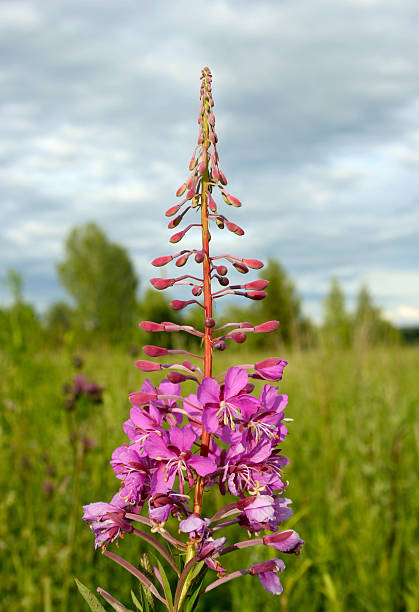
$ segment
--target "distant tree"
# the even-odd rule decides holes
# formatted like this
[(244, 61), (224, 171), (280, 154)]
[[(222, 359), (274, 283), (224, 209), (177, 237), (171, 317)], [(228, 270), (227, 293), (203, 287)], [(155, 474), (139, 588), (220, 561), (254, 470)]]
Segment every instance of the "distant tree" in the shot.
[(366, 285), (362, 285), (358, 293), (357, 302), (354, 318), (354, 338), (356, 343), (363, 346), (384, 343), (391, 343), (400, 341), (400, 335), (397, 329), (389, 322), (383, 319), (382, 314), (379, 308), (374, 306), (372, 298)]
[(11, 352), (18, 354), (40, 343), (42, 332), (37, 314), (33, 306), (24, 301), (23, 292), (23, 280), (21, 275), (15, 269), (9, 269), (6, 274), (5, 283), (11, 294), (12, 299), (12, 303), (10, 307), (3, 310), (2, 318), (4, 324), (2, 338), (5, 346), (11, 350)]
[[(150, 288), (148, 288), (138, 305), (138, 321), (153, 321), (159, 323), (165, 321), (169, 321), (180, 324), (182, 320), (180, 314), (172, 310), (169, 304), (169, 301), (163, 293)], [(148, 344), (159, 345), (168, 348), (173, 348), (173, 340), (179, 341), (179, 334), (157, 333), (148, 333), (141, 330), (139, 338), (139, 344)], [(131, 339), (135, 340), (134, 334)]]
[(332, 346), (340, 348), (348, 347), (351, 343), (352, 335), (351, 322), (351, 318), (346, 310), (344, 293), (338, 280), (333, 277), (328, 293), (323, 301), (324, 315), (324, 320), (323, 331), (326, 342)]
[(44, 316), (44, 323), (48, 339), (54, 343), (62, 344), (66, 335), (71, 329), (74, 323), (74, 311), (66, 302), (58, 301), (51, 304)]
[(72, 228), (68, 236), (65, 245), (65, 260), (57, 265), (59, 280), (75, 301), (77, 318), (84, 328), (99, 333), (113, 341), (117, 341), (125, 337), (134, 324), (134, 318), (136, 310), (136, 291), (138, 282), (133, 265), (125, 249), (117, 244), (110, 242), (104, 232), (94, 222)]
[(280, 320), (279, 336), (285, 344), (290, 345), (298, 343), (301, 339), (304, 332), (308, 329), (309, 323), (302, 313), (301, 306), (301, 299), (298, 295), (294, 284), (287, 274), (282, 264), (279, 261), (269, 258), (265, 268), (261, 270), (260, 277), (269, 281), (269, 285), (267, 289), (268, 296), (256, 305), (252, 319), (257, 319), (257, 323), (267, 320)]

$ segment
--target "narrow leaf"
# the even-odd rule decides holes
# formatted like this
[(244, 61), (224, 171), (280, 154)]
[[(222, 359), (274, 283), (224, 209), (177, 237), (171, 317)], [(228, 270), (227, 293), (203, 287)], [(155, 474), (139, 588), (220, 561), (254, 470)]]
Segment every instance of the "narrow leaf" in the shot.
[(162, 580), (164, 592), (167, 601), (169, 606), (169, 611), (172, 612), (173, 608), (173, 600), (171, 588), (170, 583), (168, 579), (165, 571), (161, 563), (157, 558), (156, 560), (158, 564), (158, 565)]
[(74, 579), (77, 587), (80, 593), (89, 606), (92, 612), (106, 612), (105, 608), (101, 605), (99, 601), (93, 593), (82, 583), (75, 577)]
[(204, 578), (199, 583), (199, 584), (197, 588), (191, 596), (185, 607), (185, 612), (192, 612), (194, 608), (195, 604), (200, 593)]
[(143, 607), (137, 598), (132, 589), (131, 591), (131, 597), (134, 604), (137, 609), (141, 611), (139, 612), (143, 612)]
[(106, 591), (100, 587), (99, 588), (98, 586), (97, 591), (113, 608), (115, 610), (118, 612), (132, 612), (132, 611), (128, 609), (120, 602)]
[(103, 554), (113, 560), (120, 565), (126, 569), (131, 573), (144, 585), (149, 588), (152, 594), (156, 597), (161, 601), (166, 604), (165, 601), (151, 581), (141, 572), (131, 564), (127, 561), (115, 554), (105, 550)]

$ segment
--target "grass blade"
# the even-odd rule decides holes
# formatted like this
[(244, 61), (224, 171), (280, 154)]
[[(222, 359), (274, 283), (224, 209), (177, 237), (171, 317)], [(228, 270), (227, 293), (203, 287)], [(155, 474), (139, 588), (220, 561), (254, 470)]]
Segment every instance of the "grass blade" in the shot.
[(101, 605), (93, 592), (92, 592), (82, 583), (75, 577), (74, 579), (77, 587), (80, 593), (89, 606), (92, 612), (106, 612), (105, 608)]

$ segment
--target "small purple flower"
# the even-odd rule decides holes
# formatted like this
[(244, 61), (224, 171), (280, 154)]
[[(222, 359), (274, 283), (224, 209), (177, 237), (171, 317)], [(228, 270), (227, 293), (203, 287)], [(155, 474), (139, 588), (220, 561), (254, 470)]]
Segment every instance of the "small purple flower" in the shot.
[(95, 536), (95, 548), (105, 547), (112, 542), (125, 533), (131, 533), (133, 530), (132, 524), (125, 519), (125, 512), (119, 507), (112, 504), (101, 502), (96, 502), (83, 506), (84, 513), (82, 519), (89, 523), (92, 530)]
[(285, 569), (285, 563), (280, 559), (274, 559), (253, 565), (250, 569), (250, 573), (258, 575), (263, 587), (270, 593), (274, 595), (280, 595), (283, 590), (278, 574)]
[(300, 538), (298, 533), (293, 530), (286, 530), (288, 531), (280, 532), (269, 535), (263, 537), (263, 544), (271, 546), (278, 550), (282, 552), (299, 554), (301, 548), (304, 543), (304, 541)]
[(191, 448), (198, 436), (190, 424), (181, 428), (172, 425), (168, 433), (164, 432), (162, 436), (151, 434), (144, 444), (145, 453), (150, 457), (158, 462), (157, 467), (152, 479), (151, 488), (152, 494), (168, 492), (173, 486), (177, 475), (179, 479), (179, 490), (182, 495), (185, 473), (190, 487), (194, 485), (194, 476), (191, 467), (198, 475), (204, 477), (216, 471), (217, 467), (212, 458), (192, 454)]
[(234, 431), (236, 427), (236, 423), (242, 419), (242, 410), (247, 409), (252, 409), (257, 406), (257, 399), (245, 392), (248, 381), (248, 374), (244, 369), (237, 367), (232, 367), (226, 372), (224, 385), (220, 386), (216, 380), (212, 378), (204, 378), (198, 388), (197, 395), (198, 400), (203, 407), (202, 421), (207, 431), (213, 433), (217, 432), (221, 425), (227, 426)]
[(211, 523), (210, 519), (206, 518), (203, 519), (199, 516), (195, 514), (191, 514), (189, 517), (183, 520), (179, 524), (179, 530), (185, 533), (188, 533), (190, 538), (203, 539), (205, 535), (209, 533), (209, 526)]

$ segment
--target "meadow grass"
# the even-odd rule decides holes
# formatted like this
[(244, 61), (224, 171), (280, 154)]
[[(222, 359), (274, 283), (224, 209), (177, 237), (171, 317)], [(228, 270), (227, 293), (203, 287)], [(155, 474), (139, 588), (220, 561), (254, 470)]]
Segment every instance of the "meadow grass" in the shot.
[[(292, 461), (286, 473), (290, 483), (287, 495), (294, 500), (294, 515), (285, 526), (295, 528), (307, 542), (300, 557), (283, 555), (287, 568), (281, 578), (285, 591), (279, 599), (266, 593), (256, 577), (246, 576), (210, 593), (202, 599), (197, 609), (208, 612), (287, 611), (416, 611), (418, 602), (417, 576), (414, 563), (417, 537), (418, 496), (416, 479), (418, 438), (416, 415), (419, 402), (418, 368), (419, 354), (418, 348), (385, 348), (361, 352), (297, 352), (279, 355), (290, 361), (279, 389), (291, 396), (286, 415), (295, 419), (282, 450)], [(63, 408), (62, 386), (74, 373), (69, 353), (44, 351), (15, 358), (0, 352), (2, 374), (0, 381), (1, 428), (0, 433), (0, 567), (0, 609), (7, 611), (74, 611), (87, 609), (74, 587), (73, 575), (93, 589), (100, 584), (131, 608), (129, 590), (138, 588), (128, 574), (93, 549), (93, 536), (81, 519), (81, 505), (98, 500), (109, 501), (118, 484), (108, 463), (112, 450), (125, 441), (121, 425), (129, 413), (128, 392), (137, 390), (144, 377), (134, 366), (132, 357), (120, 350), (104, 347), (84, 352), (84, 374), (105, 386), (103, 405), (84, 405), (74, 415)], [(270, 551), (256, 547), (226, 558), (226, 567), (240, 569), (269, 557)], [(135, 564), (144, 545), (132, 536), (121, 542), (120, 553)], [(205, 501), (205, 515), (224, 504), (220, 495)], [(217, 367), (232, 365), (237, 355), (222, 354)], [(239, 361), (245, 363), (267, 355), (247, 355), (241, 346)], [(81, 439), (88, 438), (90, 449), (84, 454)]]

